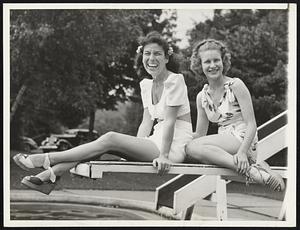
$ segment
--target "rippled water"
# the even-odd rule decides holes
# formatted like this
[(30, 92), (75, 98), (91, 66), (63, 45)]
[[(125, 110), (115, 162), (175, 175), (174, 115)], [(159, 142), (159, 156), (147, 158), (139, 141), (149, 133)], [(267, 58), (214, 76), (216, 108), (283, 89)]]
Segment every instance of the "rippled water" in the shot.
[(93, 220), (97, 219), (106, 220), (130, 220), (163, 219), (162, 217), (153, 213), (138, 210), (124, 209), (120, 208), (106, 207), (91, 205), (80, 204), (58, 203), (32, 202), (11, 202), (11, 220)]

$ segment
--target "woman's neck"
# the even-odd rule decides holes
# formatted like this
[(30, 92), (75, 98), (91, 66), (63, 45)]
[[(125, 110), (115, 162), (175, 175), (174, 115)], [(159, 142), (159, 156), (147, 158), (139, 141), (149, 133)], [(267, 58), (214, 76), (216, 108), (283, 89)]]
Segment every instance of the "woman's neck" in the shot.
[(165, 81), (168, 77), (169, 75), (169, 71), (166, 69), (163, 71), (158, 75), (154, 77), (155, 76), (152, 76), (154, 84), (155, 83), (161, 83)]
[(223, 86), (225, 82), (225, 76), (223, 76), (217, 79), (208, 79), (209, 87), (211, 90), (215, 90), (219, 88), (223, 87)]

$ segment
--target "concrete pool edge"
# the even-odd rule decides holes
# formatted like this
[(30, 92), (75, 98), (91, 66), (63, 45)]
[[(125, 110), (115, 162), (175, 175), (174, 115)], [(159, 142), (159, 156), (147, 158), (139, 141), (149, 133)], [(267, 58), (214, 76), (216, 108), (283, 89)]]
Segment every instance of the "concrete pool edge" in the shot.
[[(228, 193), (228, 221), (246, 221), (252, 223), (259, 221), (275, 221), (278, 223), (277, 217), (282, 203), (281, 201), (254, 196), (250, 196), (246, 194), (234, 193)], [(138, 201), (142, 201), (152, 213), (154, 212), (155, 191), (142, 191), (120, 190), (114, 190), (74, 189), (62, 189), (58, 190), (54, 190), (49, 197), (54, 195), (59, 194), (69, 197), (74, 194), (80, 197), (92, 197), (94, 200), (94, 196), (99, 197), (104, 197), (111, 200), (128, 200), (140, 208), (141, 206)], [(216, 210), (216, 203), (211, 201), (201, 200), (195, 206), (191, 220), (192, 222), (197, 221), (205, 221), (205, 223), (213, 221), (217, 221)], [(49, 196), (30, 190), (25, 189), (23, 190), (11, 190), (9, 195), (18, 194), (22, 197), (26, 196), (35, 197), (33, 196), (45, 197)], [(159, 209), (159, 213), (174, 217), (172, 209), (163, 207)], [(168, 223), (173, 224), (178, 223), (178, 221), (171, 221)], [(189, 221), (184, 221), (187, 225)]]
[(173, 214), (172, 209), (165, 207), (160, 208), (159, 210), (155, 210), (155, 206), (153, 202), (136, 200), (111, 197), (93, 196), (89, 195), (67, 194), (53, 194), (49, 195), (39, 194), (32, 195), (32, 193), (12, 193), (10, 197), (10, 202), (46, 202), (63, 203), (91, 205), (106, 207), (115, 208), (119, 208), (137, 210), (143, 211), (158, 215), (163, 217), (167, 220), (180, 220), (180, 216)]

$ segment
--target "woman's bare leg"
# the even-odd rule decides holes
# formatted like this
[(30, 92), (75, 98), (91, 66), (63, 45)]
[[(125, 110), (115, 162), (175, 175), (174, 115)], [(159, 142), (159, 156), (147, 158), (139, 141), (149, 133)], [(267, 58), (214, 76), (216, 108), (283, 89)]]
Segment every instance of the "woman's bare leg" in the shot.
[[(151, 161), (159, 156), (159, 150), (153, 142), (149, 140), (142, 138), (138, 138), (133, 136), (122, 134), (114, 132), (109, 132), (96, 140), (92, 142), (82, 145), (76, 147), (65, 151), (57, 152), (52, 152), (48, 153), (51, 165), (53, 170), (56, 175), (61, 175), (65, 172), (72, 168), (80, 162), (86, 160), (94, 158), (99, 157), (103, 154), (108, 151), (114, 151), (118, 152), (118, 155), (129, 160), (140, 161)], [(28, 157), (37, 164), (42, 165), (45, 158), (44, 154), (33, 154)], [(37, 175), (42, 180), (47, 177), (49, 177), (49, 170), (45, 170), (45, 171)]]
[(237, 166), (234, 163), (232, 155), (236, 154), (239, 148), (241, 143), (233, 136), (226, 134), (217, 134), (205, 136), (195, 139), (189, 143), (186, 147), (186, 151), (187, 155), (196, 160), (203, 163), (210, 164), (214, 164), (235, 170), (237, 170)]
[[(52, 168), (55, 175), (56, 176), (61, 176), (67, 171), (76, 166), (79, 162), (67, 162), (63, 163), (60, 163), (53, 166)], [(45, 170), (35, 176), (39, 178), (43, 181), (45, 181), (49, 180), (50, 175), (50, 171), (49, 170)]]
[(152, 141), (143, 138), (139, 138), (132, 136), (118, 133), (114, 132), (109, 132), (94, 141), (65, 151), (49, 153), (50, 162), (52, 166), (53, 165), (64, 162), (76, 161), (76, 162), (98, 157), (108, 151), (115, 151), (119, 152), (124, 157), (128, 159), (143, 161), (151, 161), (155, 158), (159, 156), (159, 150)]
[[(186, 152), (192, 159), (196, 159), (200, 162), (208, 164), (214, 164), (235, 170), (237, 170), (237, 165), (234, 163), (232, 155), (236, 154), (240, 146), (240, 142), (234, 137), (230, 135), (226, 134), (217, 134), (215, 135), (210, 135), (199, 138), (192, 141), (188, 144), (186, 148)], [(260, 162), (259, 161), (259, 165), (266, 170), (268, 174), (272, 176), (268, 184), (272, 189), (279, 189), (283, 190), (285, 186), (283, 180), (280, 175), (271, 170), (268, 164), (264, 161)], [(280, 188), (277, 186), (280, 185)]]

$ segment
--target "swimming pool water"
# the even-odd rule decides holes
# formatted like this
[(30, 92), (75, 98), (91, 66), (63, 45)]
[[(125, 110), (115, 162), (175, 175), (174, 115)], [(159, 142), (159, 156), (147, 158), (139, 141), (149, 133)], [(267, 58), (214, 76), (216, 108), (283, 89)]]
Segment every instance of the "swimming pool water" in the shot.
[(100, 220), (165, 220), (165, 218), (161, 216), (156, 214), (140, 210), (129, 209), (116, 207), (106, 207), (94, 205), (81, 204), (65, 203), (36, 202), (11, 202), (11, 220)]

